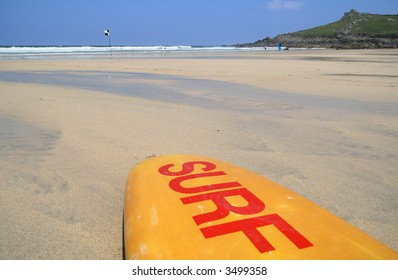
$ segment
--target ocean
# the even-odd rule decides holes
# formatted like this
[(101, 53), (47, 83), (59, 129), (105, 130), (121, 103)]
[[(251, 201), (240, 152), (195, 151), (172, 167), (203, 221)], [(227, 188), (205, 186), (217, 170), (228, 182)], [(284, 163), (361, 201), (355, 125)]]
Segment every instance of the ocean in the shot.
[[(239, 48), (231, 46), (114, 46), (110, 47), (106, 46), (0, 46), (0, 59), (41, 59), (64, 58), (105, 58), (123, 56), (136, 56), (140, 57), (148, 55), (153, 56), (160, 56), (167, 53), (182, 54), (197, 53), (232, 52), (249, 52), (278, 51), (278, 47), (256, 48)], [(290, 50), (302, 50), (302, 48), (290, 48)]]

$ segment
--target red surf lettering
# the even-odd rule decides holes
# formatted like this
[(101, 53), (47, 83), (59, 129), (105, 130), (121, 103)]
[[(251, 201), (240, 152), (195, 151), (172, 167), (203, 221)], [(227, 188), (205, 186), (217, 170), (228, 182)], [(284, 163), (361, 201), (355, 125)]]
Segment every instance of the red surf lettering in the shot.
[(271, 214), (263, 216), (248, 219), (235, 221), (213, 226), (202, 228), (200, 229), (206, 239), (226, 234), (242, 231), (254, 245), (260, 253), (276, 250), (257, 229), (259, 227), (273, 225), (287, 237), (298, 249), (303, 249), (314, 245), (310, 242), (277, 214)]
[(182, 182), (198, 178), (219, 176), (226, 175), (226, 173), (222, 171), (211, 172), (186, 175), (195, 170), (194, 165), (200, 165), (205, 166), (200, 170), (205, 171), (212, 171), (217, 167), (213, 164), (208, 162), (200, 161), (196, 161), (190, 162), (183, 163), (181, 171), (169, 171), (176, 165), (172, 164), (165, 165), (159, 168), (159, 172), (164, 175), (171, 176), (181, 176), (171, 180), (169, 185), (174, 191), (182, 193), (195, 193), (208, 191), (212, 190), (228, 188), (239, 187), (242, 185), (237, 182), (231, 182), (215, 184), (209, 184), (201, 186), (191, 188), (187, 188), (182, 186)]
[(183, 163), (181, 171), (171, 171), (169, 170), (175, 166), (174, 164), (168, 164), (163, 166), (159, 168), (159, 173), (164, 175), (171, 176), (180, 176), (188, 174), (194, 171), (194, 166), (197, 165), (201, 165), (205, 166), (201, 169), (204, 171), (210, 171), (215, 169), (216, 167), (217, 166), (212, 163), (203, 161), (191, 161), (193, 162), (189, 162)]
[[(226, 190), (215, 192), (207, 193), (189, 197), (181, 198), (181, 200), (184, 204), (188, 204), (202, 201), (209, 200), (213, 201), (217, 208), (214, 212), (208, 213), (203, 214), (195, 216), (193, 218), (197, 225), (208, 222), (221, 219), (227, 216), (231, 212), (244, 215), (253, 214), (259, 213), (265, 209), (265, 204), (259, 199), (255, 195), (245, 188), (241, 188), (235, 189)], [(249, 203), (243, 207), (239, 207), (231, 205), (225, 198), (227, 197), (231, 197), (234, 196), (240, 196), (245, 199)]]
[[(197, 225), (225, 218), (232, 212), (241, 215), (252, 215), (262, 212), (266, 206), (261, 200), (246, 188), (237, 188), (243, 186), (237, 181), (204, 185), (192, 187), (184, 187), (182, 183), (189, 180), (193, 180), (199, 178), (223, 176), (228, 175), (223, 171), (215, 171), (216, 165), (212, 163), (204, 161), (192, 161), (183, 163), (180, 169), (176, 168), (174, 164), (168, 164), (159, 168), (159, 173), (163, 175), (177, 177), (170, 180), (169, 185), (172, 190), (181, 193), (190, 194), (194, 193), (198, 195), (180, 198), (183, 204), (189, 204), (209, 200), (213, 202), (216, 206), (216, 210), (212, 212), (193, 216), (194, 221)], [(273, 225), (299, 249), (303, 249), (314, 245), (277, 214), (270, 214), (261, 216), (229, 222), (208, 227), (204, 227), (200, 229), (205, 238), (210, 238), (232, 233), (241, 232), (250, 240), (260, 253), (276, 250), (261, 233), (256, 229), (260, 227)], [(235, 206), (229, 203), (226, 197), (241, 196), (248, 204), (244, 206)], [(203, 173), (192, 173), (196, 170)]]
[(231, 182), (214, 184), (210, 184), (196, 187), (188, 188), (183, 187), (181, 184), (184, 181), (192, 179), (206, 177), (219, 176), (226, 175), (226, 173), (225, 173), (221, 171), (217, 172), (212, 172), (199, 174), (195, 174), (178, 177), (170, 181), (169, 185), (174, 191), (182, 193), (195, 193), (208, 191), (218, 189), (231, 188), (235, 187), (239, 187), (242, 185), (237, 182)]

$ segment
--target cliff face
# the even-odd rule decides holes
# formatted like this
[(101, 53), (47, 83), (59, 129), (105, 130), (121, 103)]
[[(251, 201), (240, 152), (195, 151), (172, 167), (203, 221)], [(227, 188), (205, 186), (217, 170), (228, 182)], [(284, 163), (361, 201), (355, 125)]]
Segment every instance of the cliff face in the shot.
[(284, 47), (325, 48), (358, 49), (359, 48), (398, 48), (398, 15), (379, 15), (360, 13), (354, 10), (347, 13), (338, 21), (322, 26), (306, 30), (280, 35), (273, 38), (268, 37), (250, 44), (242, 44), (237, 46), (254, 47), (275, 46), (280, 42)]
[(256, 47), (275, 46), (280, 43), (285, 47), (310, 48), (325, 48), (348, 49), (361, 49), (384, 48), (398, 48), (398, 36), (394, 35), (373, 36), (365, 35), (349, 35), (337, 37), (321, 37), (323, 36), (312, 37), (289, 34), (285, 34), (283, 35), (279, 35), (274, 38), (267, 38), (263, 40), (255, 42), (252, 46)]

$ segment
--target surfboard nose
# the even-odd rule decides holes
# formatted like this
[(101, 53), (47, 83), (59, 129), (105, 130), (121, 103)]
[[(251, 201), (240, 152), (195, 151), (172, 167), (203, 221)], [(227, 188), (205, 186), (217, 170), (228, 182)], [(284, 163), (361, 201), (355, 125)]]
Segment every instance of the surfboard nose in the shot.
[(126, 259), (353, 259), (398, 259), (397, 253), (334, 215), (286, 188), (247, 170), (212, 158), (192, 155), (168, 155), (149, 159), (138, 165), (128, 175), (125, 192), (124, 221)]

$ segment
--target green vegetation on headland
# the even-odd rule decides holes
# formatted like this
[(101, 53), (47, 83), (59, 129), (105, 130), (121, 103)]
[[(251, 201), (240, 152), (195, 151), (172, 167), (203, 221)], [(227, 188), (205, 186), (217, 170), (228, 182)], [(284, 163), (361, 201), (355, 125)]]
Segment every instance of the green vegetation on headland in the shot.
[(258, 47), (275, 46), (280, 42), (284, 47), (327, 48), (350, 49), (377, 48), (398, 48), (398, 15), (381, 15), (364, 13), (360, 13), (354, 9), (349, 12), (344, 14), (342, 18), (336, 22), (313, 28), (292, 33), (279, 35), (273, 38), (268, 37), (262, 40), (247, 44), (239, 44), (238, 47)]

